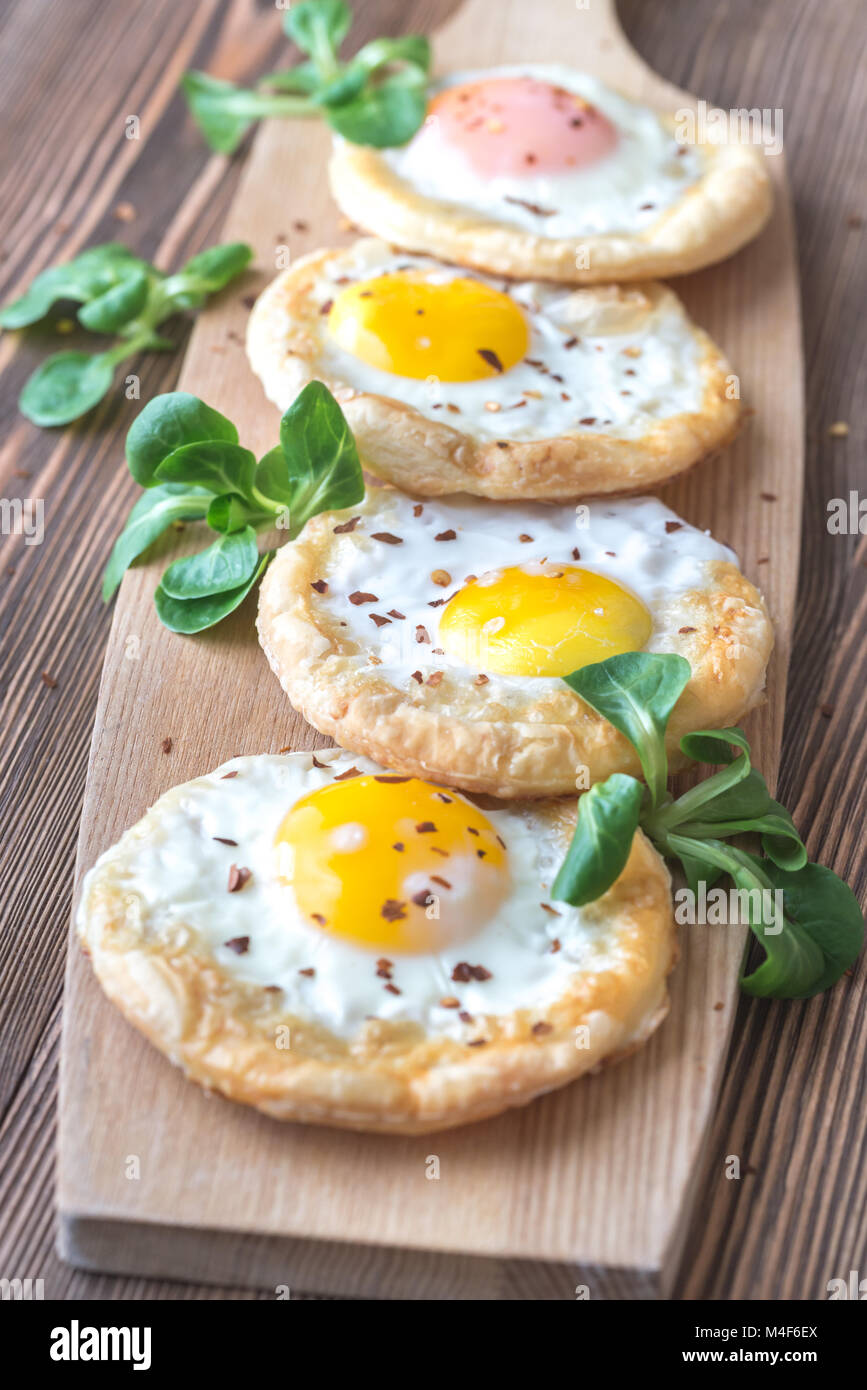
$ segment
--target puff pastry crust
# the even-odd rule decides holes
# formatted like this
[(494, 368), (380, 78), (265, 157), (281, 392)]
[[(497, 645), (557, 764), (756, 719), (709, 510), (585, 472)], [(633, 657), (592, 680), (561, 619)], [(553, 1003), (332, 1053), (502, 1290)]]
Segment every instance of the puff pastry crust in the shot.
[[(475, 428), (470, 414), (437, 419), (395, 396), (360, 389), (335, 375), (324, 354), (328, 319), (322, 315), (322, 276), (340, 283), (342, 269), (356, 268), (360, 252), (375, 266), (378, 252), (387, 257), (389, 248), (371, 239), (348, 249), (321, 250), (304, 257), (280, 274), (258, 299), (250, 317), (247, 334), (247, 355), (269, 398), (284, 411), (312, 378), (324, 381), (339, 400), (368, 469), (380, 478), (425, 497), (461, 492), (497, 499), (565, 499), (581, 496), (642, 491), (671, 478), (735, 438), (741, 422), (741, 403), (731, 390), (731, 368), (709, 336), (689, 320), (679, 299), (670, 289), (655, 282), (632, 287), (605, 284), (574, 293), (557, 321), (564, 334), (631, 336), (635, 357), (660, 351), (654, 340), (654, 325), (667, 321), (694, 344), (697, 408), (659, 416), (639, 434), (577, 427), (584, 410), (575, 404), (575, 427), (546, 438), (510, 438), (508, 410), (497, 415), (498, 438)], [(393, 378), (395, 393), (400, 392), (401, 378)]]
[[(537, 697), (527, 690), (507, 702), (491, 699), (490, 688), (446, 667), (438, 684), (408, 680), (399, 687), (369, 663), (367, 648), (345, 635), (337, 617), (315, 603), (314, 584), (330, 579), (336, 543), (333, 527), (350, 513), (323, 513), (310, 521), (298, 539), (280, 548), (261, 584), (257, 624), (261, 646), (291, 703), (316, 728), (342, 746), (401, 772), (437, 780), (469, 791), (503, 797), (534, 797), (566, 794), (620, 771), (641, 777), (639, 762), (628, 740), (561, 683)], [(662, 613), (663, 650), (677, 652), (689, 660), (693, 674), (670, 719), (667, 736), (670, 764), (674, 771), (687, 765), (678, 745), (683, 734), (703, 728), (731, 726), (762, 699), (766, 666), (773, 644), (773, 630), (764, 600), (755, 586), (728, 560), (708, 562), (706, 586), (674, 597)], [(351, 509), (353, 516), (377, 516), (377, 489), (370, 489), (364, 502)], [(361, 528), (338, 540), (362, 545), (368, 543)], [(375, 574), (376, 548), (371, 548), (370, 574)]]
[[(285, 1012), (280, 994), (230, 976), (179, 913), (154, 925), (125, 881), (128, 865), (158, 831), (165, 809), (176, 806), (188, 788), (174, 787), (101, 859), (85, 880), (78, 916), (78, 935), (104, 991), (130, 1022), (191, 1079), (235, 1101), (253, 1106), (275, 1118), (392, 1134), (420, 1134), (490, 1117), (534, 1098), (635, 1049), (652, 1033), (668, 1011), (666, 978), (677, 956), (668, 869), (639, 831), (625, 869), (610, 891), (589, 909), (594, 929), (605, 940), (605, 968), (568, 974), (564, 990), (545, 1010), (523, 1010), (477, 1019), (484, 1047), (426, 1033), (417, 1025), (372, 1018), (352, 1041), (336, 1036), (313, 1020)], [(575, 802), (536, 803), (532, 811), (567, 844), (574, 827)], [(290, 1029), (291, 1048), (275, 1047), (276, 1031)], [(575, 1035), (579, 1026), (587, 1030), (579, 1047)]]
[[(328, 167), (332, 192), (343, 213), (357, 226), (407, 250), (426, 253), (476, 269), (517, 278), (550, 279), (578, 285), (684, 275), (727, 258), (757, 236), (767, 222), (772, 208), (772, 194), (763, 151), (752, 144), (700, 144), (707, 172), (686, 190), (682, 198), (642, 231), (552, 238), (497, 221), (473, 210), (422, 195), (394, 171), (376, 150), (337, 141)], [(664, 117), (664, 122), (674, 132), (674, 117)], [(575, 256), (579, 245), (584, 255)]]

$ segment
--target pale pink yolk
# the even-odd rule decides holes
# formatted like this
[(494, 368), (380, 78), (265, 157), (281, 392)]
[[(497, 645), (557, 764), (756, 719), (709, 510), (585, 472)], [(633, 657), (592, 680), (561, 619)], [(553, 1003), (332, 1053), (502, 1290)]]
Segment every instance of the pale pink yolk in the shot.
[(527, 77), (496, 78), (450, 87), (432, 98), (425, 124), (416, 140), (423, 142), (434, 139), (460, 150), (477, 174), (484, 177), (565, 173), (596, 162), (612, 152), (618, 141), (618, 130), (599, 110), (566, 89)]

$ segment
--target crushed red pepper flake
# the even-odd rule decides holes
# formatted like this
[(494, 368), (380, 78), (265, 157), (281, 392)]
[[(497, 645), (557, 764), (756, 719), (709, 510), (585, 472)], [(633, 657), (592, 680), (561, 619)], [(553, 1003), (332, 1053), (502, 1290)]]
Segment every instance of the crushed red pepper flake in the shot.
[(310, 978), (315, 977), (315, 969), (312, 967), (305, 968), (299, 969), (298, 974), (305, 977)]
[(49, 688), (52, 689), (56, 688), (58, 683), (56, 679), (50, 675), (46, 670), (41, 673), (41, 679), (44, 685)]
[(479, 1047), (483, 1046), (487, 1044), (487, 1039), (482, 1038), (479, 1038), (471, 1040), (466, 1044), (470, 1047)]
[(395, 784), (407, 782), (411, 779), (408, 775), (390, 774), (376, 774), (373, 781), (386, 784)]
[(555, 215), (557, 209), (546, 209), (538, 204), (520, 198), (509, 196), (505, 196), (504, 201), (510, 204), (523, 207), (534, 215), (540, 217), (549, 217)]
[(452, 884), (444, 878), (438, 875), (431, 875), (431, 881), (448, 890), (452, 889)]
[(348, 596), (350, 603), (356, 606), (366, 603), (374, 602), (378, 601), (378, 596), (374, 594), (358, 590), (352, 593)]
[(249, 936), (240, 936), (226, 941), (223, 945), (238, 955), (246, 954), (249, 949), (250, 940)]
[(425, 683), (428, 686), (434, 688), (438, 687), (442, 682), (444, 673), (441, 671), (435, 671), (429, 675)]
[(767, 502), (774, 502), (779, 499), (777, 494), (770, 492), (760, 492), (760, 498)]
[(161, 745), (162, 751), (166, 755), (171, 753), (173, 745), (173, 741), (171, 737), (165, 737), (162, 741)]
[(542, 902), (540, 905), (544, 911), (556, 917), (560, 917), (561, 913), (555, 909), (549, 903)]
[(539, 1021), (533, 1025), (531, 1030), (534, 1035), (539, 1036), (549, 1033), (553, 1030), (552, 1025), (544, 1021)]
[(238, 770), (234, 770), (222, 775), (221, 780), (227, 780), (232, 779), (238, 776)]
[(396, 620), (405, 620), (406, 615), (396, 609), (392, 609), (388, 611), (388, 615), (392, 618)]
[(467, 1024), (472, 1024), (474, 1021), (474, 1016), (466, 1011), (462, 1011), (458, 1014), (461, 1021)]
[(319, 769), (326, 769), (329, 765), (318, 760), (315, 754), (311, 754), (312, 764), (313, 767)]
[(518, 538), (520, 543), (529, 543), (533, 541), (533, 537), (526, 533), (521, 533)]
[(415, 639), (417, 643), (430, 643), (431, 639), (425, 627), (419, 624), (415, 629)]
[(430, 853), (435, 853), (444, 858), (450, 857), (449, 852), (442, 848), (438, 846), (430, 846)]
[(368, 615), (377, 627), (380, 628), (386, 625), (391, 625), (391, 619), (385, 616), (374, 613)]
[(378, 532), (372, 534), (371, 538), (382, 543), (395, 546), (403, 543), (403, 539), (389, 532)]
[(501, 361), (496, 352), (491, 349), (485, 348), (480, 348), (476, 351), (482, 359), (497, 372), (502, 374), (504, 369)]
[(420, 834), (425, 833), (436, 833), (437, 828), (434, 822), (430, 821), (422, 821), (415, 825), (416, 832)]
[(561, 942), (559, 938), (554, 938), (551, 943), (550, 949), (550, 953), (558, 953), (561, 949)]
[(454, 968), (451, 975), (452, 980), (459, 983), (466, 983), (473, 980), (482, 982), (492, 978), (491, 972), (481, 965), (472, 965), (467, 962), (458, 962)]
[(423, 511), (423, 504), (417, 503), (413, 505), (413, 516), (417, 518), (421, 516)]
[(435, 794), (437, 799), (441, 800), (444, 804), (452, 804), (453, 798), (448, 796), (442, 791), (437, 791)]
[(429, 890), (421, 890), (411, 897), (412, 904), (422, 907), (427, 907), (429, 903), (435, 900), (435, 895)]
[(414, 679), (417, 683), (422, 684), (424, 679), (421, 671), (416, 671), (412, 673), (410, 679)]
[(326, 593), (328, 590), (328, 583), (324, 580), (320, 579), (315, 581), (311, 582), (311, 586), (317, 593), (322, 594)]
[(399, 900), (389, 898), (385, 900), (380, 911), (380, 915), (388, 922), (402, 920), (406, 917), (406, 903)]
[(251, 877), (251, 870), (243, 866), (237, 866), (233, 864), (230, 868), (228, 879), (228, 892), (233, 893), (241, 890)]
[(694, 626), (684, 626), (678, 629), (679, 634), (684, 635), (693, 632), (697, 630)]
[(336, 525), (333, 529), (333, 534), (345, 534), (353, 532), (362, 518), (359, 516), (355, 516), (346, 522)]
[(322, 913), (312, 913), (311, 917), (319, 926), (324, 927), (327, 923), (327, 919)]
[(400, 995), (402, 992), (394, 983), (390, 982), (384, 985), (384, 989), (391, 993), (395, 995)]
[(459, 1008), (460, 1004), (459, 1000), (453, 996), (447, 996), (440, 999), (439, 1003), (441, 1007), (449, 1009)]
[(597, 417), (585, 417), (579, 420), (579, 424), (583, 426), (591, 426), (597, 423)]
[(455, 540), (457, 538), (455, 529), (448, 529), (434, 536), (434, 540), (438, 542), (442, 542)]
[(572, 349), (579, 343), (580, 339), (576, 336), (572, 336), (566, 340), (563, 345), (565, 349)]
[(233, 847), (237, 847), (238, 842), (234, 839), (218, 836), (212, 836), (213, 840), (227, 846)]
[(361, 775), (360, 771), (357, 767), (353, 766), (339, 774), (335, 775), (334, 781), (339, 782)]
[(334, 303), (333, 299), (328, 299), (321, 304), (319, 312), (322, 316), (330, 313)]
[(671, 534), (683, 528), (683, 522), (668, 520), (665, 523), (665, 530), (667, 534)]
[(478, 673), (474, 679), (474, 684), (480, 686), (489, 682), (489, 677), (482, 673)]
[(392, 846), (392, 848), (399, 852), (403, 852), (405, 848), (404, 842), (395, 842)]

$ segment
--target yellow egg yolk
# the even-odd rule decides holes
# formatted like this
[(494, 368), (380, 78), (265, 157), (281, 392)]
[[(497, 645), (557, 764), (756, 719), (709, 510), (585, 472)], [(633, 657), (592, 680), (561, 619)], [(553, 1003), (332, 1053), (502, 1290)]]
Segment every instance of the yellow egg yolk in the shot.
[(422, 379), (432, 376), (444, 382), (461, 382), (485, 379), (509, 370), (525, 356), (529, 341), (528, 324), (520, 307), (507, 295), (478, 280), (460, 276), (437, 284), (418, 272), (394, 272), (348, 286), (337, 295), (329, 312), (328, 331), (341, 348), (373, 367), (399, 376)]
[(438, 631), (439, 644), (451, 655), (477, 671), (514, 675), (562, 677), (577, 669), (621, 653), (643, 649), (652, 631), (651, 616), (642, 602), (613, 580), (585, 569), (567, 565), (545, 564), (533, 568), (511, 567), (473, 581), (455, 594), (444, 608)]
[(437, 953), (471, 936), (493, 915), (509, 890), (509, 873), (505, 845), (486, 816), (458, 794), (415, 778), (384, 774), (357, 776), (342, 782), (333, 782), (298, 801), (283, 819), (275, 838), (278, 879), (291, 887), (300, 910), (320, 930), (385, 953)]

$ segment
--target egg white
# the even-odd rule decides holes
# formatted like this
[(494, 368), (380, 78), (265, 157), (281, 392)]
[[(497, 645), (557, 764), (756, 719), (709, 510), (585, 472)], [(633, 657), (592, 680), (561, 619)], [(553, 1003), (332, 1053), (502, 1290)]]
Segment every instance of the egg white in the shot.
[[(627, 99), (593, 77), (565, 66), (526, 64), (453, 73), (432, 87), (434, 92), (456, 85), (499, 77), (529, 77), (565, 88), (594, 105), (617, 127), (621, 138), (610, 155), (581, 169), (555, 175), (532, 172), (481, 180), (460, 149), (428, 133), (423, 144), (414, 139), (405, 146), (381, 152), (390, 169), (423, 196), (472, 209), (507, 224), (550, 238), (641, 232), (681, 199), (705, 171), (705, 160), (699, 147), (679, 145), (656, 111)], [(552, 215), (533, 213), (524, 203), (550, 211)]]
[[(475, 672), (452, 657), (437, 635), (444, 600), (464, 585), (468, 577), (517, 565), (532, 566), (542, 560), (580, 566), (616, 581), (645, 603), (654, 625), (645, 650), (669, 650), (673, 615), (683, 624), (683, 595), (707, 585), (707, 567), (712, 561), (737, 561), (733, 552), (706, 533), (687, 524), (656, 498), (603, 499), (576, 506), (535, 503), (497, 503), (463, 496), (419, 502), (394, 490), (379, 490), (375, 512), (366, 511), (362, 524), (348, 535), (335, 536), (325, 594), (313, 596), (314, 609), (329, 614), (375, 661), (377, 673), (393, 684), (410, 686), (413, 671), (451, 670), (470, 681)], [(492, 703), (525, 703), (528, 692), (535, 696), (563, 687), (559, 678), (489, 674), (477, 717), (488, 718)], [(378, 543), (367, 538), (375, 532), (386, 532), (401, 538), (401, 545)], [(405, 617), (376, 626), (369, 614), (388, 616), (393, 609)], [(358, 592), (376, 594), (375, 603), (354, 604), (348, 596)], [(444, 570), (451, 582), (438, 585), (430, 576)], [(435, 536), (454, 529), (456, 540), (436, 541)], [(424, 628), (431, 641), (416, 641), (417, 628)], [(572, 558), (576, 546), (581, 559)]]
[[(567, 978), (577, 970), (596, 971), (609, 966), (610, 938), (596, 926), (594, 909), (554, 904), (556, 915), (542, 907), (565, 851), (531, 805), (509, 804), (485, 813), (506, 844), (511, 886), (499, 910), (475, 935), (436, 954), (407, 955), (366, 948), (317, 929), (302, 916), (291, 888), (278, 881), (274, 837), (285, 815), (301, 797), (331, 783), (335, 775), (352, 767), (375, 773), (383, 770), (368, 760), (332, 749), (316, 751), (317, 768), (310, 753), (239, 757), (166, 794), (150, 813), (156, 824), (144, 837), (136, 826), (97, 862), (83, 883), (79, 921), (83, 925), (90, 885), (101, 875), (125, 895), (148, 941), (209, 953), (227, 977), (281, 990), (286, 1012), (315, 1022), (347, 1040), (356, 1036), (367, 1018), (415, 1022), (431, 1034), (466, 1041), (483, 1034), (484, 1016), (545, 1007), (561, 996)], [(450, 977), (456, 964), (465, 961), (491, 971), (491, 979), (456, 984)], [(232, 864), (250, 869), (252, 875), (239, 892), (226, 891)], [(389, 992), (375, 965), (385, 953), (393, 963), (392, 981), (402, 993)], [(472, 1023), (438, 1002), (456, 996)], [(249, 936), (249, 949), (239, 955), (225, 943)], [(313, 968), (313, 977), (298, 973)]]
[[(601, 331), (593, 325), (595, 290), (581, 291), (537, 281), (505, 283), (482, 274), (442, 264), (431, 257), (395, 252), (376, 239), (363, 239), (337, 259), (327, 261), (314, 282), (313, 296), (318, 305), (328, 305), (345, 285), (401, 270), (421, 271), (435, 285), (469, 275), (508, 294), (522, 309), (529, 327), (529, 344), (523, 359), (499, 375), (468, 382), (442, 382), (433, 374), (424, 381), (391, 373), (370, 365), (343, 349), (327, 331), (327, 317), (317, 311), (310, 326), (320, 345), (315, 367), (332, 387), (399, 399), (427, 418), (465, 432), (482, 441), (505, 439), (521, 441), (558, 437), (570, 431), (607, 434), (626, 439), (640, 439), (660, 420), (701, 409), (704, 389), (701, 367), (701, 350), (685, 312), (670, 296), (628, 328), (629, 313), (623, 315), (626, 331)], [(275, 399), (277, 390), (264, 373), (266, 391)], [(580, 322), (582, 308), (587, 307), (587, 327)], [(456, 331), (472, 333), (470, 324), (457, 327)]]

